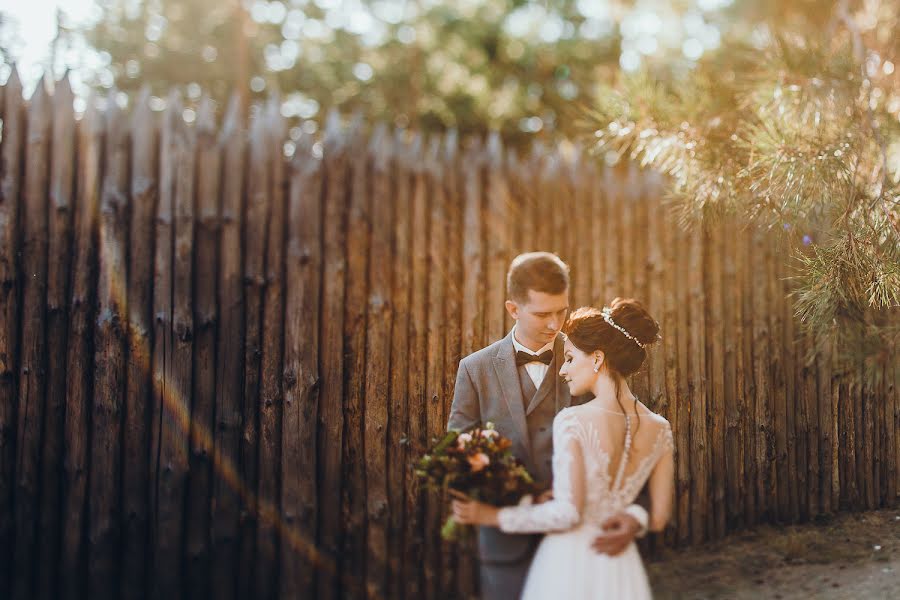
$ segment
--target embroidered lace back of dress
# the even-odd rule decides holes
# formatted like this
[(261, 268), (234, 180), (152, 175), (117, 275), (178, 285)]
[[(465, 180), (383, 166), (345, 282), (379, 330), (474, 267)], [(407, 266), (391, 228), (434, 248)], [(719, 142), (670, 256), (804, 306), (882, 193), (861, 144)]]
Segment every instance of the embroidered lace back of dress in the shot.
[(582, 521), (597, 525), (607, 517), (620, 511), (635, 501), (659, 459), (672, 445), (671, 431), (667, 423), (656, 420), (652, 415), (641, 415), (639, 425), (636, 417), (619, 414), (592, 407), (585, 406), (578, 411), (579, 435), (585, 463), (586, 495)]
[(505, 507), (498, 512), (498, 521), (502, 531), (519, 533), (561, 531), (580, 524), (599, 526), (602, 521), (633, 503), (661, 456), (672, 447), (672, 434), (667, 422), (651, 414), (644, 415), (638, 428), (635, 417), (626, 420), (625, 415), (587, 404), (562, 410), (554, 420), (553, 486), (554, 500), (540, 504)]

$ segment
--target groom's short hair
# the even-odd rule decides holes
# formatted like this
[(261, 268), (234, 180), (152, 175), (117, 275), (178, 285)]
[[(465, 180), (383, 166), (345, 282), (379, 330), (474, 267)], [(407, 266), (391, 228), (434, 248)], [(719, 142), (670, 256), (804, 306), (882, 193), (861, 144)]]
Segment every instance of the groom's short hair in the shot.
[(550, 294), (563, 294), (569, 287), (569, 268), (557, 255), (547, 252), (530, 252), (521, 254), (514, 258), (510, 265), (507, 276), (507, 290), (508, 298), (516, 302), (525, 303), (529, 300), (528, 295), (529, 290)]

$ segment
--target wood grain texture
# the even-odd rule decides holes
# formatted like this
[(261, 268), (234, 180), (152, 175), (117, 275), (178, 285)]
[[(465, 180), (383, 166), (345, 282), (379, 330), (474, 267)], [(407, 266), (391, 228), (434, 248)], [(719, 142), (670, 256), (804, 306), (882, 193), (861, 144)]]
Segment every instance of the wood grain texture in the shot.
[(41, 80), (31, 96), (27, 110), (27, 136), (25, 140), (24, 175), (22, 184), (21, 257), (22, 281), (20, 322), (17, 420), (14, 511), (15, 527), (13, 586), (11, 597), (17, 600), (32, 599), (35, 594), (40, 541), (37, 530), (40, 504), (40, 481), (41, 435), (45, 410), (47, 348), (46, 343), (46, 310), (48, 246), (48, 193), (52, 120), (52, 101), (46, 80)]

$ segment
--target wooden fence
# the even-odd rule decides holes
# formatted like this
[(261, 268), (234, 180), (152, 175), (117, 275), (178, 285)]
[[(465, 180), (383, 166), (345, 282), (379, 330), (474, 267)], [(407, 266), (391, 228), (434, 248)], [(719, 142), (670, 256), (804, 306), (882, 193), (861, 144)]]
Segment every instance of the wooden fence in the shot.
[(446, 505), (413, 486), (409, 465), (417, 450), (445, 428), (458, 359), (505, 334), (511, 324), (503, 309), (505, 271), (512, 256), (526, 249), (554, 250), (573, 267), (572, 304), (601, 304), (615, 296), (636, 296), (661, 321), (663, 340), (632, 384), (637, 395), (672, 422), (677, 444), (677, 501), (673, 526), (648, 546), (693, 544), (760, 523), (800, 522), (835, 511), (897, 506), (898, 368), (895, 364), (873, 388), (833, 369), (827, 355), (803, 361), (808, 342), (797, 335), (787, 288), (784, 233), (747, 230), (732, 221), (705, 233), (680, 231), (660, 205), (661, 181), (633, 168), (605, 169), (563, 148), (516, 156), (495, 137), (460, 144), (453, 136), (429, 138), (329, 119), (322, 141), (290, 140), (276, 98), (254, 110), (246, 128), (233, 102), (217, 127), (212, 102), (187, 110), (174, 92), (163, 112), (154, 111), (146, 92), (125, 112), (111, 96), (104, 111), (91, 102), (78, 119), (67, 80), (49, 94), (41, 85), (26, 104), (15, 72), (3, 89), (0, 188), (0, 596), (14, 598), (443, 598), (472, 596), (477, 585), (472, 550), (441, 543), (437, 531)]

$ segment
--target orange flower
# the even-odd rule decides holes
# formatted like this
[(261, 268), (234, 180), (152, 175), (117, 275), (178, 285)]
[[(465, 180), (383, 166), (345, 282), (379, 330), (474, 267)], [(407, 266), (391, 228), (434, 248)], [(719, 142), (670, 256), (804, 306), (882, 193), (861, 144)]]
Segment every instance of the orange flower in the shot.
[(478, 472), (483, 469), (490, 464), (490, 458), (485, 454), (480, 452), (470, 456), (467, 459), (472, 468), (472, 472)]

